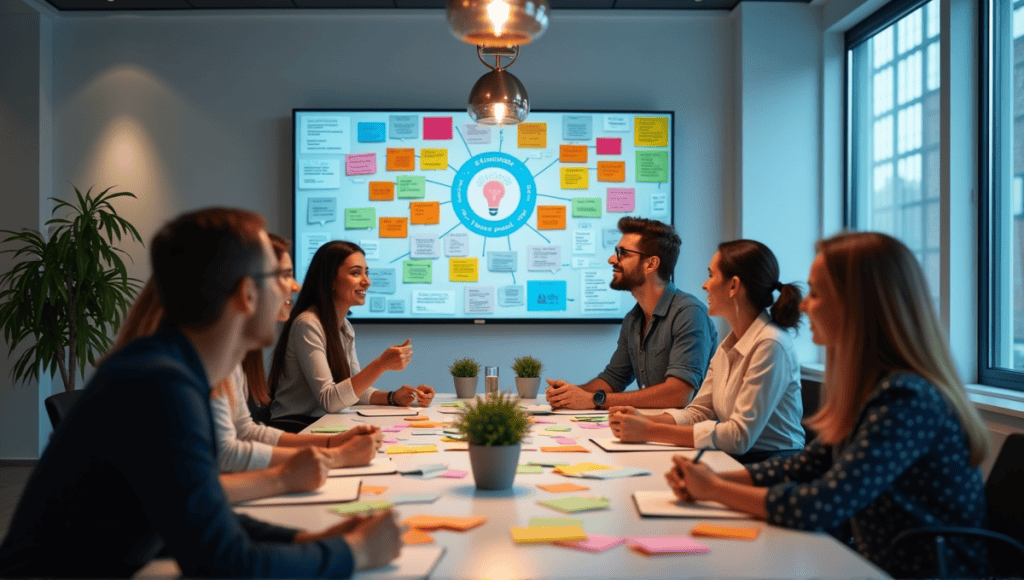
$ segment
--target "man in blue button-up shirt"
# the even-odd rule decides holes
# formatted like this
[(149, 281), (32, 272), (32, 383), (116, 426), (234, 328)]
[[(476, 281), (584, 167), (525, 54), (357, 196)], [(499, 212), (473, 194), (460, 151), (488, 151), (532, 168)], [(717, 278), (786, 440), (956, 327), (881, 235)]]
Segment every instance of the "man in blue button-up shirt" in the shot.
[[(671, 226), (655, 220), (625, 217), (619, 220), (618, 226), (623, 235), (613, 254), (608, 260), (613, 269), (612, 288), (631, 292), (638, 304), (624, 317), (617, 348), (605, 370), (588, 383), (578, 386), (562, 380), (548, 380), (547, 399), (553, 408), (576, 409), (606, 409), (612, 406), (627, 406), (650, 408), (684, 407), (702, 382), (717, 343), (717, 333), (708, 316), (706, 306), (693, 296), (678, 289), (670, 282), (682, 242)], [(638, 391), (623, 392), (635, 379), (638, 385)]]

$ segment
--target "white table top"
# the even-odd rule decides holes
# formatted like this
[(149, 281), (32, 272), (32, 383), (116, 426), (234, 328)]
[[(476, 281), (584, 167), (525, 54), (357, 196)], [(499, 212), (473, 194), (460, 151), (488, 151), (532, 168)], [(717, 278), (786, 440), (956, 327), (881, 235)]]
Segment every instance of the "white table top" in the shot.
[[(464, 479), (417, 479), (397, 474), (362, 476), (363, 485), (387, 486), (387, 491), (379, 496), (365, 494), (359, 499), (383, 499), (400, 494), (434, 492), (442, 496), (432, 504), (405, 504), (394, 507), (401, 520), (420, 514), (487, 517), (486, 524), (465, 532), (433, 531), (434, 544), (448, 549), (430, 576), (435, 579), (484, 578), (841, 578), (889, 578), (884, 572), (826, 534), (803, 532), (777, 527), (755, 520), (716, 520), (722, 524), (762, 528), (761, 534), (753, 541), (698, 538), (711, 548), (706, 555), (645, 556), (623, 545), (596, 554), (547, 544), (515, 545), (509, 528), (527, 526), (531, 517), (582, 517), (585, 532), (607, 535), (685, 535), (701, 520), (640, 517), (631, 497), (634, 490), (667, 490), (663, 474), (669, 468), (672, 451), (606, 453), (589, 439), (611, 437), (610, 429), (583, 429), (567, 415), (547, 415), (539, 418), (572, 427), (570, 432), (546, 432), (546, 424), (535, 425), (525, 448), (539, 449), (521, 453), (520, 463), (541, 459), (640, 467), (650, 470), (651, 476), (603, 480), (568, 478), (544, 468), (543, 474), (517, 474), (513, 489), (504, 492), (482, 491), (475, 489), (467, 451), (443, 451), (445, 443), (438, 443), (438, 453), (390, 455), (393, 459), (418, 463), (448, 462), (450, 468), (470, 472)], [(340, 517), (321, 505), (237, 508), (242, 512), (273, 523), (315, 530), (337, 523)], [(611, 499), (611, 509), (565, 514), (541, 505), (537, 501), (579, 494), (597, 494)], [(404, 417), (360, 417), (351, 408), (342, 414), (324, 416), (312, 426), (369, 424), (384, 427), (406, 422)], [(556, 444), (556, 436), (573, 437), (591, 453), (543, 453), (538, 447)], [(701, 460), (719, 471), (737, 469), (740, 465), (723, 452), (708, 451)], [(589, 487), (589, 492), (553, 493), (537, 488), (537, 484), (575, 483)], [(453, 398), (439, 394), (433, 406), (421, 411), (433, 421), (453, 421), (456, 415), (439, 413), (437, 404)], [(385, 433), (386, 438), (406, 437), (401, 446), (412, 442), (436, 442), (440, 436), (412, 435), (409, 429), (399, 433)]]

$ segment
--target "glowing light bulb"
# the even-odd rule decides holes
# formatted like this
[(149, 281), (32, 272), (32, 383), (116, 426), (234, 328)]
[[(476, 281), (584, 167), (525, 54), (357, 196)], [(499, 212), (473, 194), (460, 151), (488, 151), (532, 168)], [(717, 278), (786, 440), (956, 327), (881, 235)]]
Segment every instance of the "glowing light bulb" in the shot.
[(493, 0), (487, 7), (488, 15), (493, 24), (494, 30), (494, 35), (499, 38), (502, 34), (502, 29), (503, 25), (509, 18), (511, 11), (510, 5), (502, 0)]
[(505, 187), (501, 182), (493, 180), (484, 184), (483, 189), (483, 194), (488, 206), (490, 215), (497, 215), (499, 205), (505, 194)]
[(503, 124), (505, 122), (507, 115), (506, 105), (503, 103), (494, 103), (494, 118), (499, 124)]

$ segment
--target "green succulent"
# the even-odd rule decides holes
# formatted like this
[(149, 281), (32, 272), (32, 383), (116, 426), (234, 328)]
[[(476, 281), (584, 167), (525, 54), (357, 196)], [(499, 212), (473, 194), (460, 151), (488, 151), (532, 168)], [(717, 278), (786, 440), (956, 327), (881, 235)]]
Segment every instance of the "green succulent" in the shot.
[(453, 377), (461, 377), (465, 378), (478, 376), (480, 371), (480, 364), (473, 359), (468, 357), (455, 360), (449, 367), (449, 370)]
[(531, 427), (529, 415), (516, 399), (503, 393), (484, 398), (478, 397), (475, 404), (469, 405), (459, 416), (454, 425), (466, 441), (476, 445), (497, 446), (519, 444)]
[(543, 364), (537, 359), (531, 356), (527, 355), (515, 358), (511, 367), (515, 372), (517, 377), (526, 378), (535, 378), (540, 377), (543, 370)]

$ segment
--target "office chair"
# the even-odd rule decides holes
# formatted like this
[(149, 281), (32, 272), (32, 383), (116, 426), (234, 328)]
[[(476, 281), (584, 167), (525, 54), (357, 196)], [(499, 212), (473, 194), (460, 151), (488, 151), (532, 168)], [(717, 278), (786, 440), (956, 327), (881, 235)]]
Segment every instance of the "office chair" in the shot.
[(937, 558), (936, 565), (936, 578), (948, 578), (948, 549), (945, 539), (950, 536), (982, 540), (987, 548), (994, 573), (998, 576), (1024, 576), (1024, 496), (1021, 492), (1024, 488), (1024, 433), (1014, 433), (1007, 437), (986, 482), (985, 488), (987, 503), (988, 528), (949, 526), (927, 526), (904, 531), (892, 541), (893, 553), (898, 545), (907, 541), (926, 541), (930, 538), (934, 545)]
[(68, 392), (64, 392), (52, 395), (45, 399), (44, 404), (53, 428), (55, 430), (65, 417), (77, 401), (82, 393), (81, 389)]

